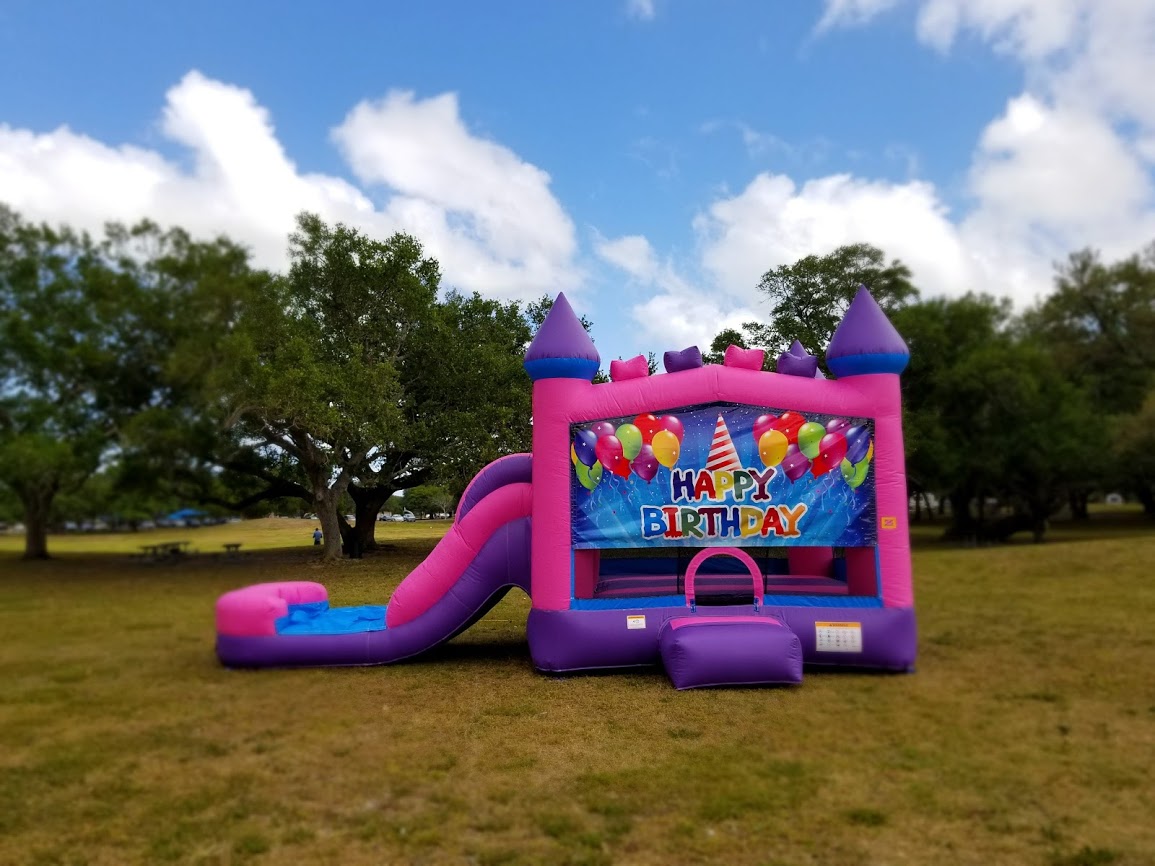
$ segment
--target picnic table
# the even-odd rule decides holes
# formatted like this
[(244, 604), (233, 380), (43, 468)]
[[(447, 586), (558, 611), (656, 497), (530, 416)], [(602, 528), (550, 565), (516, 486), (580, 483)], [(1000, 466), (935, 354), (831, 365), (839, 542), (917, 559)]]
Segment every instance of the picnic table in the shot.
[(239, 550), (243, 543), (224, 543), (223, 546), (225, 550), (225, 554), (226, 558), (236, 558), (239, 554)]
[(139, 545), (146, 558), (153, 561), (159, 561), (179, 558), (188, 552), (190, 541), (168, 541), (155, 544)]

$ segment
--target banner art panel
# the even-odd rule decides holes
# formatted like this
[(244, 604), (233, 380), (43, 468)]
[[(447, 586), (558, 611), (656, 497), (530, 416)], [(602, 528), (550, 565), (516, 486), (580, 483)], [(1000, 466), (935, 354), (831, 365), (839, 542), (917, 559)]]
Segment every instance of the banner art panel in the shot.
[(727, 404), (711, 404), (572, 425), (570, 430), (572, 543), (575, 548), (629, 548), (659, 546), (812, 546), (859, 547), (875, 545), (874, 430), (870, 419), (796, 412), (788, 409)]

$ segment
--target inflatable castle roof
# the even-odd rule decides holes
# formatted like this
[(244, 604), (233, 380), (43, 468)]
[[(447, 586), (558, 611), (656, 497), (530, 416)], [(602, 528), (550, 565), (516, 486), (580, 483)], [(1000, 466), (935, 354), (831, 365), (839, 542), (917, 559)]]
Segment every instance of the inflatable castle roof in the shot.
[[(827, 365), (835, 375), (841, 377), (877, 373), (900, 373), (909, 362), (909, 348), (865, 286), (861, 285), (832, 337), (826, 353)], [(525, 354), (525, 368), (533, 380), (549, 378), (577, 378), (591, 380), (600, 366), (600, 355), (563, 292), (557, 298)], [(808, 354), (797, 340), (778, 358), (777, 373), (822, 378), (816, 357)], [(697, 347), (693, 346), (683, 350), (665, 352), (664, 366), (671, 373), (702, 366), (702, 356)], [(732, 363), (727, 352), (727, 367)]]

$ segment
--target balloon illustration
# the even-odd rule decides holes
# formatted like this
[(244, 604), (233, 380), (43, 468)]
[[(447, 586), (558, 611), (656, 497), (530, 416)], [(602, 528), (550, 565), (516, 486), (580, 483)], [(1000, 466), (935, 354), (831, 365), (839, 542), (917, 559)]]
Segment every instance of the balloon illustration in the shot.
[(667, 429), (663, 429), (655, 434), (652, 443), (652, 450), (655, 457), (660, 464), (671, 469), (677, 462), (680, 454), (680, 441), (674, 433)]
[(820, 442), (818, 455), (813, 459), (812, 472), (816, 477), (827, 473), (840, 465), (844, 458), (847, 449), (845, 437), (839, 432), (827, 433)]
[(588, 467), (592, 467), (597, 461), (596, 451), (597, 435), (591, 430), (580, 430), (575, 436), (573, 447), (577, 460)]
[(862, 426), (855, 426), (843, 431), (847, 442), (846, 459), (855, 464), (861, 461), (866, 455), (871, 445), (871, 439), (868, 429)]
[(758, 440), (759, 456), (766, 467), (777, 466), (784, 458), (790, 445), (785, 435), (779, 430), (767, 429)]
[(760, 443), (764, 434), (772, 429), (774, 423), (777, 419), (777, 416), (770, 414), (765, 414), (757, 417), (753, 424), (753, 432), (754, 440)]
[(809, 459), (798, 449), (796, 445), (790, 445), (782, 463), (783, 470), (792, 483), (793, 482), (804, 476), (809, 469), (811, 464)]
[(591, 467), (587, 467), (579, 462), (575, 466), (575, 471), (578, 479), (582, 486), (591, 492), (596, 488), (600, 481), (603, 473), (603, 469), (601, 463), (596, 463)]
[(797, 442), (799, 449), (807, 458), (812, 459), (818, 456), (822, 439), (826, 434), (825, 426), (816, 422), (809, 422), (804, 424), (798, 429)]
[(622, 442), (614, 435), (610, 434), (599, 438), (596, 445), (596, 452), (600, 464), (612, 472), (620, 461), (624, 460)]
[(648, 445), (652, 443), (653, 437), (662, 428), (657, 417), (652, 414), (647, 414), (638, 415), (635, 419), (633, 423), (641, 432), (643, 444)]
[(805, 422), (805, 418), (796, 412), (788, 411), (781, 415), (778, 419), (773, 422), (772, 427), (782, 432), (791, 444), (796, 444), (799, 431)]
[(825, 427), (827, 433), (845, 432), (845, 431), (850, 425), (847, 420), (840, 418), (836, 418), (828, 421)]
[(869, 463), (865, 460), (857, 464), (852, 464), (848, 459), (844, 459), (840, 465), (841, 473), (844, 479), (852, 489), (856, 489), (862, 484), (866, 477), (869, 469)]
[(681, 421), (675, 416), (669, 415), (660, 417), (659, 422), (662, 430), (669, 432), (675, 436), (679, 444), (683, 441), (684, 435), (684, 428)]
[(867, 453), (863, 459), (862, 462), (866, 463), (870, 462), (874, 454), (874, 449), (873, 440), (870, 441)]
[(576, 468), (579, 462), (573, 445), (571, 444), (570, 454), (571, 458), (571, 461)]
[(600, 439), (604, 436), (614, 434), (615, 430), (614, 425), (607, 421), (602, 421), (592, 425), (590, 431), (595, 435), (596, 439)]
[(628, 460), (633, 460), (638, 454), (643, 444), (643, 434), (637, 426), (631, 423), (626, 423), (619, 426), (616, 431), (616, 435), (622, 446), (624, 457)]
[(655, 477), (659, 467), (659, 463), (654, 453), (652, 446), (648, 444), (641, 445), (638, 455), (630, 462), (630, 466), (637, 475), (648, 483)]

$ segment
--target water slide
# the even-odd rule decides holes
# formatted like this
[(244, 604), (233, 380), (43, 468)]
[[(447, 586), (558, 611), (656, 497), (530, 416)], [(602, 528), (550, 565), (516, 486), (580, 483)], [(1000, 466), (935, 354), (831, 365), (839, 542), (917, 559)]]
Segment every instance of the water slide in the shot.
[(402, 581), (387, 605), (330, 609), (325, 586), (310, 581), (255, 584), (223, 595), (216, 606), (218, 658), (228, 667), (246, 667), (386, 664), (417, 655), (459, 634), (483, 616), (514, 586), (529, 592), (531, 461), (528, 453), (507, 456), (490, 464), (475, 477), (463, 495), (453, 525), (428, 557)]

